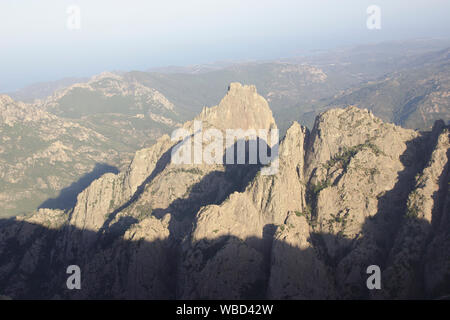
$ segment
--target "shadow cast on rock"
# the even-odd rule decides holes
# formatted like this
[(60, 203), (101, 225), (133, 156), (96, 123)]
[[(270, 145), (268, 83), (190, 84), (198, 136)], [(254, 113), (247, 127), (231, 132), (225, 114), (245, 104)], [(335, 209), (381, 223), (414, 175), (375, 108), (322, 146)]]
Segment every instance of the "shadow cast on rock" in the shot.
[[(17, 299), (198, 299), (263, 299), (267, 298), (284, 299), (323, 299), (327, 297), (328, 292), (322, 292), (317, 288), (326, 278), (316, 278), (317, 270), (308, 270), (309, 263), (320, 259), (314, 247), (302, 249), (284, 242), (273, 236), (274, 226), (267, 227), (262, 238), (253, 237), (242, 239), (230, 235), (209, 239), (202, 239), (191, 244), (190, 249), (182, 252), (173, 250), (173, 244), (169, 237), (147, 241), (140, 239), (126, 240), (122, 237), (117, 237), (105, 246), (91, 246), (84, 248), (79, 248), (73, 258), (67, 259), (66, 249), (70, 247), (67, 242), (72, 240), (64, 237), (67, 228), (53, 229), (23, 221), (8, 219), (0, 222), (0, 294)], [(68, 265), (79, 265), (81, 272), (81, 290), (69, 290), (66, 285), (71, 274), (66, 273)], [(368, 296), (367, 292), (361, 295), (344, 298), (362, 299)], [(118, 223), (116, 231), (123, 235), (124, 231)], [(82, 234), (91, 233), (95, 236), (94, 232), (86, 230), (79, 230)], [(368, 275), (359, 279), (365, 285)], [(176, 259), (181, 259), (182, 264), (177, 266)], [(275, 263), (279, 258), (283, 260), (283, 264)], [(288, 294), (283, 294), (285, 286)], [(331, 281), (330, 288), (335, 284)]]
[(78, 194), (88, 187), (93, 181), (99, 178), (106, 173), (112, 173), (116, 174), (120, 171), (116, 167), (103, 163), (97, 163), (92, 171), (83, 175), (80, 179), (73, 183), (69, 186), (61, 190), (59, 194), (56, 198), (51, 198), (44, 201), (38, 208), (42, 208), (57, 209), (66, 210), (74, 207), (75, 206)]

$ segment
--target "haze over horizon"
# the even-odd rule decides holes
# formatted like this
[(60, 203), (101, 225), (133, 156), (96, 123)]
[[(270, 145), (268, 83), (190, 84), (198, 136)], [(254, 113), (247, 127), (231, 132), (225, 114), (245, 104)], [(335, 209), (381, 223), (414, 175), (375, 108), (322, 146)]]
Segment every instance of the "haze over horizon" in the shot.
[(182, 317), (301, 314), (304, 302), (278, 303), (282, 300), (450, 300), (450, 38), (450, 0), (108, 0), (2, 0), (0, 10), (0, 300), (148, 300), (153, 312)]
[[(344, 0), (337, 6), (330, 0), (313, 3), (305, 1), (239, 1), (235, 0), (221, 1), (194, 0), (189, 2), (174, 0), (156, 3), (134, 0), (126, 2), (101, 0), (96, 2), (82, 0), (44, 1), (28, 1), (4, 1), (0, 3), (0, 36), (2, 43), (0, 70), (0, 92), (9, 92), (37, 82), (50, 81), (68, 77), (84, 77), (105, 71), (120, 70), (141, 70), (172, 65), (192, 65), (224, 60), (257, 60), (282, 58), (316, 50), (330, 49), (336, 47), (378, 42), (419, 38), (433, 38), (448, 37), (450, 26), (447, 15), (450, 10), (450, 2), (442, 0), (420, 1), (388, 1)], [(366, 25), (368, 15), (366, 10), (373, 3), (381, 8), (381, 30), (369, 30)], [(69, 15), (67, 8), (74, 5), (80, 9), (80, 29), (72, 30), (66, 26)]]

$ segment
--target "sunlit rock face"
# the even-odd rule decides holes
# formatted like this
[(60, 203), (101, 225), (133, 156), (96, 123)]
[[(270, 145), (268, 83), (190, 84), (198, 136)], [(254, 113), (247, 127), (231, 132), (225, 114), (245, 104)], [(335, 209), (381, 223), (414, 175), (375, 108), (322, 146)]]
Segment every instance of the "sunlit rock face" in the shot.
[[(383, 122), (369, 111), (353, 107), (326, 111), (318, 116), (311, 131), (294, 122), (280, 140), (278, 147), (278, 171), (271, 175), (263, 175), (261, 164), (179, 164), (171, 162), (172, 149), (180, 142), (166, 134), (150, 147), (138, 151), (126, 169), (119, 173), (108, 173), (97, 179), (78, 195), (75, 205), (69, 211), (42, 209), (25, 217), (0, 221), (0, 294), (14, 298), (82, 299), (93, 298), (141, 299), (236, 299), (259, 298), (284, 299), (347, 299), (436, 298), (446, 294), (449, 288), (449, 195), (448, 188), (449, 128), (439, 121), (431, 132), (421, 133)], [(257, 93), (255, 87), (233, 83), (218, 106), (204, 109), (194, 120), (201, 121), (204, 129), (275, 129), (276, 125), (266, 100)], [(77, 264), (82, 272), (82, 290), (67, 290), (66, 267)], [(381, 290), (369, 290), (366, 283), (369, 265), (378, 265), (383, 273)], [(192, 132), (195, 123), (191, 120), (180, 127)], [(209, 143), (200, 141), (203, 148)]]

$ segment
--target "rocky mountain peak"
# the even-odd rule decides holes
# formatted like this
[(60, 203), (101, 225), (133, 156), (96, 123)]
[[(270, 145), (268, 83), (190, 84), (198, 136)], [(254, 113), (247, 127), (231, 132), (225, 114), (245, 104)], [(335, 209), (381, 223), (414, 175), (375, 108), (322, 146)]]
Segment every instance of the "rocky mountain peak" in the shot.
[(43, 110), (33, 105), (21, 102), (15, 101), (7, 95), (0, 95), (0, 124), (4, 123), (8, 125), (12, 125), (19, 121), (28, 122), (33, 121), (37, 121), (45, 119), (49, 119), (53, 117)]
[(99, 81), (103, 79), (106, 79), (111, 78), (109, 79), (123, 80), (123, 77), (115, 73), (111, 72), (103, 72), (101, 73), (93, 76), (89, 81), (90, 82), (94, 82)]
[(4, 107), (3, 106), (14, 102), (13, 99), (9, 96), (4, 94), (0, 94), (0, 107)]
[[(0, 283), (4, 284), (2, 294), (17, 298), (35, 297), (76, 299), (95, 298), (212, 299), (333, 299), (399, 298), (436, 297), (448, 293), (450, 268), (448, 163), (450, 144), (448, 127), (442, 122), (437, 122), (432, 132), (419, 132), (383, 122), (369, 111), (351, 106), (344, 109), (333, 109), (318, 115), (312, 132), (294, 121), (279, 145), (278, 170), (274, 175), (263, 175), (259, 166), (196, 165), (171, 163), (170, 156), (175, 143), (167, 134), (149, 148), (139, 150), (125, 172), (105, 174), (79, 194), (75, 206), (69, 212), (46, 210), (0, 225), (0, 262)], [(276, 126), (266, 100), (258, 94), (254, 87), (232, 82), (226, 95), (217, 106), (206, 108), (195, 119), (220, 129), (267, 129)], [(75, 262), (83, 269), (85, 287), (79, 293), (60, 289), (65, 280), (59, 268)], [(375, 293), (368, 291), (366, 270), (371, 264), (383, 267), (383, 289)], [(11, 254), (9, 243), (17, 243), (17, 253)], [(63, 145), (53, 144), (52, 150), (62, 150)], [(44, 270), (39, 279), (32, 277)], [(31, 288), (30, 279), (37, 280)], [(183, 125), (187, 129), (192, 121)]]
[(228, 87), (228, 93), (234, 94), (232, 93), (238, 94), (241, 92), (246, 90), (255, 93), (257, 93), (256, 87), (253, 85), (242, 85), (241, 83), (237, 82), (232, 82)]
[(210, 108), (205, 107), (196, 119), (204, 121), (217, 128), (228, 129), (263, 129), (276, 128), (276, 124), (269, 106), (266, 100), (262, 96), (257, 93), (255, 85), (243, 85), (236, 82), (230, 84), (228, 88), (228, 92), (218, 105)]
[(306, 160), (306, 164), (307, 176), (316, 167), (327, 162), (335, 156), (343, 152), (347, 149), (366, 144), (375, 144), (380, 150), (396, 158), (403, 150), (404, 146), (401, 142), (412, 139), (418, 136), (418, 132), (411, 130), (402, 128), (390, 123), (384, 123), (370, 111), (366, 109), (361, 109), (354, 106), (350, 106), (343, 109), (331, 109), (320, 114), (316, 119), (309, 142), (309, 148)]

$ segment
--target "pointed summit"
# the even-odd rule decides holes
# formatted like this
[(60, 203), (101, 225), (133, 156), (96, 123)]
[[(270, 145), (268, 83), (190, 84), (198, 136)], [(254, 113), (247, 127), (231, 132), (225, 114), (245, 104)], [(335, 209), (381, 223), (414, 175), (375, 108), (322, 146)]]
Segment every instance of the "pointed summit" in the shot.
[(251, 85), (245, 85), (235, 82), (229, 85), (227, 95), (220, 101), (219, 105), (209, 108), (204, 108), (196, 120), (201, 120), (206, 122), (217, 128), (228, 129), (262, 129), (277, 128), (273, 117), (272, 112), (266, 100), (257, 93), (255, 86)]

